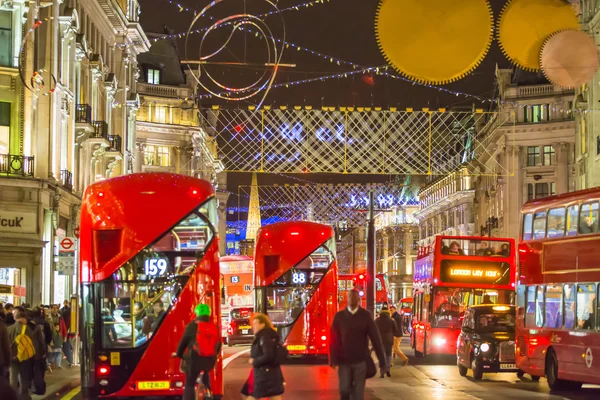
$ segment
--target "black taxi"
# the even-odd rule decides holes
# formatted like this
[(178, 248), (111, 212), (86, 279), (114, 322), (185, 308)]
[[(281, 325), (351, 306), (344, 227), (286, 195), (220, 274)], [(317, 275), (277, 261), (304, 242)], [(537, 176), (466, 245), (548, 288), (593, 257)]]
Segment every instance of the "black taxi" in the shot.
[(480, 380), (485, 372), (518, 372), (515, 362), (515, 306), (509, 305), (498, 305), (490, 304), (484, 305), (472, 306), (465, 311), (461, 333), (457, 341), (457, 365), (461, 376), (466, 376), (468, 369), (472, 367), (474, 379)]

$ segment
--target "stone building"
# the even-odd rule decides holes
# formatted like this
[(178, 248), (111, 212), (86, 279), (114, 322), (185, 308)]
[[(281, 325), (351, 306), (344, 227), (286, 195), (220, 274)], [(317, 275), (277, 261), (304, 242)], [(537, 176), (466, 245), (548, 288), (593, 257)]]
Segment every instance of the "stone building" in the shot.
[[(136, 93), (137, 55), (147, 50), (147, 39), (138, 21), (139, 11), (137, 0), (73, 0), (46, 2), (27, 2), (16, 0), (0, 2), (0, 54), (0, 223), (0, 244), (0, 276), (6, 276), (3, 289), (14, 303), (28, 302), (33, 304), (58, 302), (76, 292), (77, 282), (74, 268), (57, 271), (56, 257), (59, 243), (63, 238), (76, 235), (81, 196), (86, 186), (96, 181), (129, 172), (133, 155), (135, 112), (139, 104)], [(23, 33), (28, 33), (22, 49)]]

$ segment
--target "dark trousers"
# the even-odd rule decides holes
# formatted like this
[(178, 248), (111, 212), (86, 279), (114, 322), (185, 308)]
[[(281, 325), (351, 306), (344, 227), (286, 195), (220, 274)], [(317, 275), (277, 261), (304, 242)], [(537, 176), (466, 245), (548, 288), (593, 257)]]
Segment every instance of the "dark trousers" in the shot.
[(19, 395), (19, 400), (27, 400), (31, 399), (29, 392), (33, 378), (34, 358), (21, 362), (13, 360), (10, 369), (10, 383), (13, 388)]
[(34, 387), (34, 393), (38, 395), (45, 395), (46, 391), (45, 375), (47, 367), (47, 360), (45, 356), (44, 358), (35, 360), (34, 361), (33, 381)]
[(72, 365), (74, 361), (73, 358), (73, 350), (71, 340), (70, 338), (67, 338), (64, 343), (63, 346), (63, 351), (67, 360), (70, 365)]
[(193, 356), (192, 359), (187, 361), (185, 389), (184, 389), (183, 400), (195, 400), (195, 387), (198, 377), (202, 372), (202, 383), (207, 390), (210, 390), (210, 372), (214, 366), (214, 361), (211, 360), (204, 357), (197, 357)]
[(353, 400), (363, 400), (366, 380), (366, 362), (361, 362), (361, 363), (345, 365), (339, 365), (338, 369), (339, 385), (340, 396), (341, 400), (348, 400), (352, 397)]
[(394, 347), (385, 345), (384, 348), (384, 350), (386, 358), (386, 366), (388, 371), (389, 371), (391, 367), (392, 353), (393, 348)]

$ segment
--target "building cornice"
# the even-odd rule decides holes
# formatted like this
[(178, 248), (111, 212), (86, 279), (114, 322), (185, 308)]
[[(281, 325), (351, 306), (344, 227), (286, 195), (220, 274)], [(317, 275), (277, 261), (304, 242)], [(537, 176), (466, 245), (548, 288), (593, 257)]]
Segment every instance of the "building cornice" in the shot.
[(463, 190), (449, 195), (439, 200), (432, 205), (425, 208), (416, 212), (415, 212), (414, 216), (420, 221), (438, 213), (445, 210), (456, 203), (460, 202), (464, 200), (473, 200), (475, 196), (475, 190)]
[(148, 122), (140, 121), (136, 121), (136, 131), (141, 132), (156, 133), (176, 135), (191, 135), (202, 132), (201, 128), (199, 127), (176, 125)]

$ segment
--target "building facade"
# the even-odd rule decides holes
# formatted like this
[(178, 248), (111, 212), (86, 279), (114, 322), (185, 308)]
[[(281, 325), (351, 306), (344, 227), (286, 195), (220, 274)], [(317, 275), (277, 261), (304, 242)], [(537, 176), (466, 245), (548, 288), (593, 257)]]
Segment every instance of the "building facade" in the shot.
[(137, 75), (136, 55), (147, 50), (147, 40), (139, 24), (139, 8), (137, 0), (75, 0), (35, 3), (16, 0), (0, 3), (1, 44), (0, 69), (0, 196), (0, 275), (7, 276), (6, 282), (12, 282), (12, 288), (8, 288), (14, 303), (46, 304), (61, 301), (76, 292), (77, 281), (75, 265), (57, 263), (59, 244), (63, 238), (76, 236), (81, 196), (86, 186), (96, 181), (128, 172), (132, 163), (135, 114), (139, 102), (135, 90)]
[(474, 215), (475, 235), (517, 238), (520, 228), (520, 209), (526, 201), (575, 190), (575, 125), (574, 114), (571, 110), (574, 99), (574, 92), (554, 86), (535, 74), (518, 72), (508, 69), (498, 69), (497, 74), (499, 96), (502, 105), (495, 118), (511, 120), (496, 129), (497, 121), (491, 120), (480, 134), (486, 151), (479, 155), (478, 161), (486, 167), (486, 171), (495, 171), (495, 175), (479, 176), (475, 179)]
[[(591, 82), (575, 89), (574, 115), (576, 121), (575, 150), (575, 188), (578, 190), (600, 186), (600, 111), (597, 105), (600, 100), (600, 70), (595, 75)], [(579, 5), (581, 26), (583, 31), (587, 32), (595, 38), (596, 44), (600, 44), (600, 3), (596, 0), (581, 0)]]

